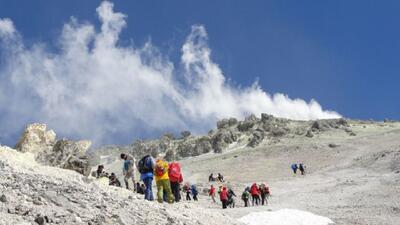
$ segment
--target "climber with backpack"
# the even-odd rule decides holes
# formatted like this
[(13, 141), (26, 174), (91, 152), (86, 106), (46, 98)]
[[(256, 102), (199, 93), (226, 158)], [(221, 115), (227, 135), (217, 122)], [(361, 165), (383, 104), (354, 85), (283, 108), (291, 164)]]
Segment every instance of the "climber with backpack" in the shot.
[(305, 167), (303, 163), (300, 163), (299, 165), (299, 169), (301, 173), (301, 175), (305, 175)]
[(291, 165), (291, 169), (292, 169), (294, 174), (298, 173), (297, 172), (298, 167), (296, 163), (294, 163)]
[(145, 199), (149, 201), (153, 201), (154, 199), (152, 189), (153, 173), (155, 165), (155, 162), (153, 157), (149, 155), (145, 155), (142, 159), (138, 161), (137, 166), (138, 170), (141, 175), (140, 179), (144, 182), (145, 188), (144, 195), (145, 193)]
[(220, 200), (222, 203), (222, 208), (225, 209), (227, 208), (228, 199), (228, 195), (226, 187), (222, 187), (222, 189), (220, 193)]
[(133, 187), (135, 192), (136, 190), (136, 188), (135, 183), (136, 185), (135, 178), (135, 159), (130, 155), (123, 153), (121, 153), (120, 157), (123, 161), (124, 159), (123, 170), (124, 180), (126, 188), (127, 189), (129, 189), (129, 185), (128, 183), (129, 179), (133, 179), (132, 180)]
[(268, 204), (267, 200), (270, 194), (269, 187), (265, 184), (264, 183), (260, 185), (259, 189), (261, 196), (261, 204), (263, 205), (265, 204), (263, 203)]
[(247, 207), (249, 206), (249, 202), (250, 194), (248, 190), (247, 191), (247, 187), (242, 194), (242, 195), (241, 197), (244, 202), (244, 206)]
[(174, 196), (175, 202), (179, 202), (181, 198), (180, 191), (180, 185), (183, 181), (183, 177), (181, 171), (180, 164), (177, 162), (171, 162), (169, 165), (168, 175), (169, 175), (171, 189)]
[(187, 183), (185, 184), (183, 189), (186, 194), (186, 200), (189, 201), (191, 200), (190, 193), (191, 195), (191, 191), (189, 183)]
[(228, 205), (230, 208), (234, 208), (235, 206), (235, 201), (233, 197), (236, 197), (236, 195), (232, 189), (230, 188), (229, 187), (227, 193), (228, 195), (227, 207)]
[(256, 183), (254, 183), (251, 187), (250, 191), (252, 198), (252, 204), (254, 207), (255, 203), (258, 207), (260, 200), (260, 196), (259, 196), (260, 194), (259, 189)]
[(157, 190), (157, 198), (158, 202), (162, 203), (163, 201), (163, 193), (165, 189), (167, 196), (167, 200), (169, 203), (173, 203), (174, 199), (174, 197), (172, 193), (171, 188), (168, 172), (169, 167), (168, 162), (167, 162), (160, 158), (156, 162), (154, 173), (156, 182)]
[(191, 192), (193, 196), (193, 200), (196, 201), (198, 201), (197, 197), (198, 193), (196, 185), (192, 184), (191, 187)]

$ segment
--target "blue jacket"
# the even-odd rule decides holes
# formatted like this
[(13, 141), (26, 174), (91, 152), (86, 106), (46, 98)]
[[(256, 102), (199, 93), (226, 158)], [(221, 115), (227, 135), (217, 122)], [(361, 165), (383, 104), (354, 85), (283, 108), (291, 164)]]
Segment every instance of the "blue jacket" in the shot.
[(292, 164), (291, 167), (293, 170), (298, 168), (297, 165), (298, 164)]
[(141, 174), (140, 178), (142, 181), (146, 179), (147, 178), (153, 178), (153, 172), (149, 172)]

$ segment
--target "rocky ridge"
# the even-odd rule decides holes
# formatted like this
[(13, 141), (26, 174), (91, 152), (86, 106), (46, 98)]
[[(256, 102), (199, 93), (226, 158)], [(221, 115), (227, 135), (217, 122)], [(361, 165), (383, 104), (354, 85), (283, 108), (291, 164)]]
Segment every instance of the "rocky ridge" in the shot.
[(162, 155), (168, 160), (179, 160), (184, 158), (206, 154), (211, 152), (218, 153), (222, 153), (233, 146), (240, 147), (257, 147), (263, 143), (268, 144), (280, 142), (282, 139), (299, 137), (312, 138), (316, 135), (333, 129), (337, 130), (341, 130), (349, 135), (357, 135), (351, 129), (347, 120), (343, 118), (337, 119), (330, 119), (311, 121), (298, 121), (274, 117), (274, 116), (262, 113), (260, 119), (254, 115), (247, 116), (243, 121), (239, 121), (235, 118), (229, 118), (218, 121), (214, 130), (210, 130), (207, 135), (199, 136), (192, 136), (189, 131), (183, 131), (180, 138), (176, 138), (173, 134), (166, 134), (158, 139), (150, 140), (138, 140), (129, 146), (108, 146), (97, 149), (90, 154), (94, 164), (99, 163), (100, 156), (109, 155), (116, 155), (122, 152), (128, 152), (138, 157), (148, 154), (155, 156)]

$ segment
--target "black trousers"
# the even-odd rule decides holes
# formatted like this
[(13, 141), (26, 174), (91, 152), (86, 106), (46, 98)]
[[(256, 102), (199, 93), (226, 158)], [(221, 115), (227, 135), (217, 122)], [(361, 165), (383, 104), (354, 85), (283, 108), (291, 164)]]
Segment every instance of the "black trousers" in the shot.
[(171, 189), (174, 196), (175, 202), (179, 202), (181, 198), (180, 192), (179, 188), (180, 190), (180, 187), (179, 182), (170, 182)]
[(222, 200), (222, 208), (225, 209), (227, 208), (227, 200)]

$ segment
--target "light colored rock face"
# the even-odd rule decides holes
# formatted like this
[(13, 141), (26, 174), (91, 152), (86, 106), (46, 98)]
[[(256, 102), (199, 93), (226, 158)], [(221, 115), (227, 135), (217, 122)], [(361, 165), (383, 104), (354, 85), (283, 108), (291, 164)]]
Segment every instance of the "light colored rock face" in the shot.
[(71, 171), (53, 167), (43, 166), (34, 162), (34, 155), (30, 153), (23, 153), (0, 146), (0, 193), (5, 196), (6, 201), (0, 201), (0, 225), (37, 224), (42, 221), (46, 224), (68, 224), (85, 225), (89, 224), (96, 225), (100, 224), (105, 225), (113, 224), (126, 225), (207, 225), (218, 225), (222, 224), (239, 225), (240, 223), (212, 209), (205, 209), (194, 204), (182, 202), (177, 204), (160, 204), (156, 202), (149, 202), (144, 200), (142, 195), (138, 195), (122, 188), (111, 187), (91, 178), (87, 178)]
[(36, 123), (28, 125), (16, 146), (16, 149), (21, 152), (28, 152), (34, 154), (37, 161), (45, 165), (54, 166), (75, 171), (84, 175), (88, 176), (90, 172), (90, 167), (89, 160), (86, 154), (86, 152), (91, 145), (91, 141), (72, 141), (63, 139), (57, 141), (55, 132), (52, 130), (47, 130), (47, 126), (45, 124)]
[(16, 146), (16, 149), (22, 152), (28, 152), (37, 153), (50, 150), (56, 141), (56, 133), (52, 130), (47, 130), (47, 126), (45, 124), (35, 123), (27, 126), (19, 140)]

